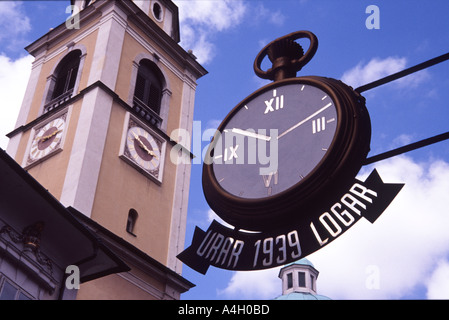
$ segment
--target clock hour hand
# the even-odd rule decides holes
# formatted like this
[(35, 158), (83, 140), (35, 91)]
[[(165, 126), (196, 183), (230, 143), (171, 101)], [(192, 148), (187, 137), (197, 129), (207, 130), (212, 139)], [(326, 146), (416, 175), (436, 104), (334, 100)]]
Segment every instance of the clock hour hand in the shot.
[(40, 140), (44, 142), (48, 140), (55, 135), (61, 132), (62, 132), (62, 130), (58, 130), (56, 131), (51, 134), (40, 138)]
[(135, 139), (139, 142), (139, 146), (146, 151), (148, 152), (146, 153), (149, 153), (147, 148), (143, 142), (141, 141), (139, 137), (136, 133), (132, 132), (133, 135)]
[(332, 103), (328, 103), (328, 104), (311, 115), (303, 120), (299, 122), (282, 133), (277, 137), (279, 139), (285, 135), (313, 118), (328, 108), (332, 105)]
[(246, 136), (267, 141), (271, 141), (271, 137), (253, 132), (236, 128), (233, 128), (232, 131), (234, 133), (240, 134)]
[(149, 149), (145, 147), (145, 149), (148, 153), (149, 154), (157, 159), (158, 159), (157, 155), (151, 150), (149, 150)]

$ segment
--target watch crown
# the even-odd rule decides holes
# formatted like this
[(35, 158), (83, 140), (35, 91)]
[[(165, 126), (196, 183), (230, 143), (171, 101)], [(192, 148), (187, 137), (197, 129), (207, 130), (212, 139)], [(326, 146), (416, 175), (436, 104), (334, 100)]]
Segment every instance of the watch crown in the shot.
[(298, 43), (289, 39), (284, 39), (273, 43), (269, 48), (267, 53), (270, 60), (273, 64), (279, 58), (286, 58), (289, 60), (299, 59), (304, 55), (304, 51), (301, 45)]
[(275, 80), (280, 79), (291, 78), (296, 77), (296, 74), (303, 66), (295, 67), (293, 62), (298, 60), (304, 56), (304, 50), (300, 44), (290, 39), (282, 39), (272, 43), (272, 45), (268, 48), (267, 55), (269, 59), (272, 63), (272, 69), (275, 75)]

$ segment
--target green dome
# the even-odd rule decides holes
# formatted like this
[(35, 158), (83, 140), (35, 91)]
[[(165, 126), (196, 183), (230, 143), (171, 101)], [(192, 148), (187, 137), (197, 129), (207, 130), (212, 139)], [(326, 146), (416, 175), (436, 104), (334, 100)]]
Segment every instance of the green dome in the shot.
[(291, 263), (285, 266), (296, 265), (303, 265), (310, 266), (314, 268), (315, 268), (313, 264), (306, 258), (303, 258), (299, 260)]
[(330, 298), (322, 295), (316, 294), (307, 293), (295, 292), (291, 292), (293, 293), (286, 294), (275, 298), (274, 300), (331, 300)]

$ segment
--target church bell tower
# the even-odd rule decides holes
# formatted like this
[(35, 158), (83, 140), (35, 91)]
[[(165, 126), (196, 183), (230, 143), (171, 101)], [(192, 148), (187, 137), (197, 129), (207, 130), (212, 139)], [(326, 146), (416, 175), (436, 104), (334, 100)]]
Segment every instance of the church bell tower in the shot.
[[(196, 80), (208, 73), (196, 60), (194, 56), (180, 47), (178, 9), (171, 0), (127, 0), (117, 1), (95, 0), (88, 1), (72, 0), (73, 18), (51, 30), (26, 48), (35, 60), (15, 130), (8, 135), (10, 139), (7, 152), (57, 199), (125, 261), (130, 268), (130, 272), (111, 275), (82, 285), (76, 297), (80, 299), (177, 299), (181, 293), (189, 289), (192, 285), (180, 276), (182, 264), (175, 256), (183, 250), (185, 233), (190, 174), (189, 161), (173, 161), (171, 155), (190, 158), (190, 152), (178, 152), (176, 137), (171, 136), (178, 129), (192, 132)], [(189, 150), (189, 140), (183, 150)]]

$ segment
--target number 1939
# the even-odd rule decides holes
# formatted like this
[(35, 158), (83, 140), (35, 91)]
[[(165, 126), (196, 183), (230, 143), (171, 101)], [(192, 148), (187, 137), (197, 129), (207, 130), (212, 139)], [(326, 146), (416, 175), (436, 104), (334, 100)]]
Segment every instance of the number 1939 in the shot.
[(253, 267), (255, 267), (261, 262), (264, 267), (268, 267), (274, 265), (282, 265), (287, 261), (289, 257), (294, 260), (298, 259), (302, 255), (298, 232), (295, 230), (286, 234), (282, 234), (275, 237), (270, 237), (256, 241), (254, 245), (255, 249), (254, 261), (253, 262)]

